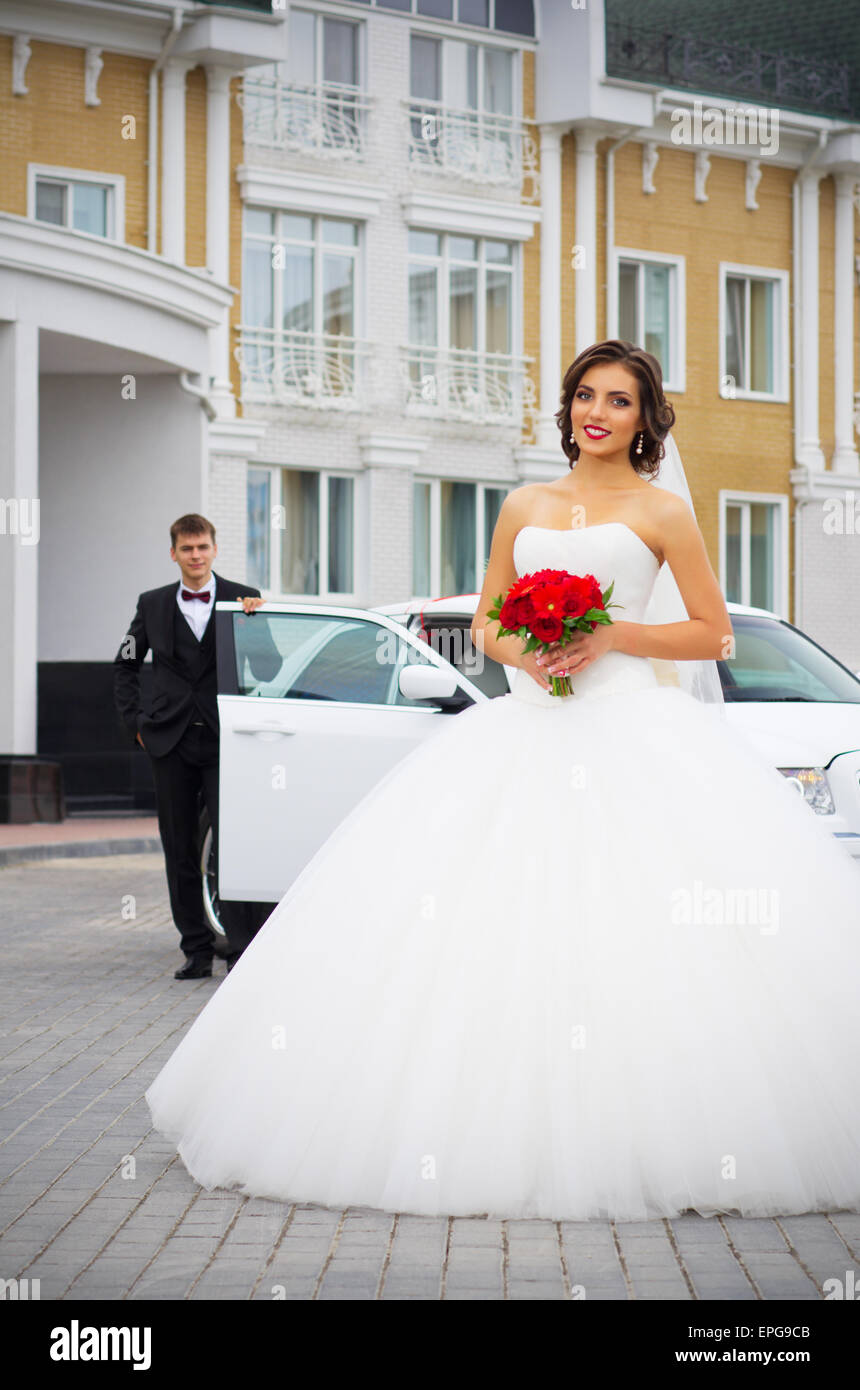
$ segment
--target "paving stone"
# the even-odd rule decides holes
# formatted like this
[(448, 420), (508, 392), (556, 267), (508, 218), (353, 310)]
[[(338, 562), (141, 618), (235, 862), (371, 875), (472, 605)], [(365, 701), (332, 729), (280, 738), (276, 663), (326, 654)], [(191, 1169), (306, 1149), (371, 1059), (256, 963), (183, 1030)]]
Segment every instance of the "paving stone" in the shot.
[[(0, 1072), (13, 1101), (3, 1109), (0, 1174), (0, 1275), (42, 1279), (42, 1298), (160, 1300), (192, 1298), (277, 1300), (432, 1300), (454, 1301), (559, 1301), (583, 1289), (586, 1301), (691, 1299), (677, 1256), (683, 1260), (697, 1297), (746, 1302), (757, 1297), (751, 1278), (765, 1299), (820, 1299), (822, 1279), (860, 1270), (860, 1215), (809, 1213), (776, 1221), (704, 1218), (690, 1212), (666, 1222), (553, 1221), (383, 1213), (359, 1206), (341, 1211), (197, 1188), (169, 1141), (153, 1131), (144, 1091), (216, 989), (223, 974), (187, 989), (171, 979), (178, 958), (177, 935), (169, 916), (163, 860), (153, 853), (34, 863), (0, 869), (4, 916), (0, 931), (5, 970), (0, 986)], [(118, 949), (115, 904), (126, 891), (136, 893), (138, 917)], [(135, 1178), (121, 1176), (126, 1155), (135, 1157)], [(729, 1236), (750, 1271), (749, 1279), (729, 1247)], [(74, 984), (57, 962), (74, 960)], [(630, 1280), (619, 1262), (618, 1241)]]

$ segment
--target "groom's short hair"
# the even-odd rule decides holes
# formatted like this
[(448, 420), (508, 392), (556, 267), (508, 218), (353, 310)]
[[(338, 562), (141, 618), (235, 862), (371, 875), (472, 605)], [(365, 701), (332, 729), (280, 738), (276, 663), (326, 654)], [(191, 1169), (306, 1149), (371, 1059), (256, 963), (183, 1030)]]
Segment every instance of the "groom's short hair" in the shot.
[(180, 534), (199, 535), (208, 531), (214, 545), (215, 541), (215, 528), (206, 518), (199, 514), (191, 513), (181, 517), (170, 526), (171, 547), (175, 549), (177, 538)]

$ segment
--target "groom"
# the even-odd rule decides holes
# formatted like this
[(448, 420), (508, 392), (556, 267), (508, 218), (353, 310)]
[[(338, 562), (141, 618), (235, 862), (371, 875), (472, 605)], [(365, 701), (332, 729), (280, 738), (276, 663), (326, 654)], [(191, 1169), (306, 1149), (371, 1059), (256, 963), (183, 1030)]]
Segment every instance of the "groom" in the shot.
[[(217, 552), (214, 526), (199, 514), (185, 514), (170, 526), (171, 558), (179, 567), (182, 580), (140, 594), (134, 618), (113, 663), (115, 705), (129, 733), (150, 756), (156, 793), (159, 828), (164, 852), (171, 909), (186, 959), (174, 978), (182, 980), (211, 976), (215, 937), (204, 913), (198, 846), (198, 798), (201, 791), (208, 809), (217, 858), (218, 834), (219, 740), (214, 609), (217, 600), (242, 601), (245, 612), (251, 614), (264, 602), (258, 590), (218, 576), (211, 568)], [(228, 972), (273, 908), (270, 904), (221, 902), (221, 916), (227, 938)], [(270, 680), (281, 667), (281, 658), (264, 624), (250, 664), (257, 680)], [(152, 712), (141, 710), (140, 668), (149, 649), (153, 654)]]

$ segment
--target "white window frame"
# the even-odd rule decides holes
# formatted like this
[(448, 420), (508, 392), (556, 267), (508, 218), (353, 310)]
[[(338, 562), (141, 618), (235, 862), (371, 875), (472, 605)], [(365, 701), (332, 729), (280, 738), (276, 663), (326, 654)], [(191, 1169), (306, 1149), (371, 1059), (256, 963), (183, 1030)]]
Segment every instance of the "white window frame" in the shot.
[[(415, 16), (420, 22), (410, 26), (410, 44), (413, 35), (441, 42), (441, 94), (439, 100), (442, 107), (460, 110), (465, 108), (453, 107), (449, 97), (449, 62), (446, 58), (449, 42), (460, 42), (472, 44), (482, 49), (499, 49), (515, 53), (512, 65), (512, 111), (508, 113), (491, 113), (482, 104), (485, 86), (485, 68), (483, 55), (479, 57), (478, 70), (478, 105), (475, 109), (476, 114), (502, 116), (513, 121), (522, 121), (523, 63), (522, 57), (523, 49), (510, 41), (497, 40), (492, 31), (469, 27), (465, 36), (461, 38), (459, 31), (452, 32), (449, 21), (445, 32), (429, 27), (426, 16)], [(420, 103), (422, 99), (413, 97), (410, 88), (409, 101)], [(487, 34), (489, 42), (478, 36)]]
[(669, 307), (670, 363), (664, 365), (664, 389), (682, 394), (686, 389), (686, 257), (680, 255), (616, 246), (612, 250), (612, 275), (609, 311), (609, 338), (619, 338), (620, 300), (620, 265), (622, 261), (669, 266), (673, 272), (669, 278)]
[[(315, 71), (312, 81), (306, 85), (322, 85), (322, 75), (324, 60), (322, 34), (324, 18), (330, 18), (353, 23), (358, 31), (356, 48), (358, 71), (354, 91), (366, 93), (367, 55), (367, 28), (365, 20), (370, 6), (362, 5), (360, 11), (350, 10), (341, 4), (326, 6), (302, 3), (290, 3), (287, 18), (287, 44), (292, 43), (288, 25), (293, 11), (304, 11), (315, 16)], [(287, 84), (288, 59), (279, 59), (273, 64), (280, 80)]]
[[(355, 368), (357, 389), (354, 397), (324, 397), (325, 400), (345, 399), (354, 403), (349, 409), (361, 408), (360, 373), (367, 369), (362, 354), (365, 341), (365, 321), (367, 298), (366, 219), (349, 212), (342, 214), (337, 208), (313, 211), (307, 208), (276, 204), (256, 198), (242, 201), (241, 251), (243, 276), (246, 239), (263, 244), (268, 239), (256, 233), (246, 233), (245, 212), (256, 210), (274, 214), (275, 230), (270, 245), (286, 247), (289, 243), (279, 236), (281, 215), (305, 216), (311, 219), (313, 226), (314, 263), (313, 268), (314, 300), (314, 323), (322, 321), (322, 254), (324, 246), (334, 252), (353, 255), (354, 265), (353, 333), (348, 339), (356, 344)], [(322, 242), (320, 223), (324, 220), (347, 221), (356, 227), (356, 244), (352, 247)], [(282, 303), (277, 278), (282, 272), (274, 271), (276, 282), (273, 286), (273, 326), (278, 328)], [(240, 400), (259, 404), (260, 398), (242, 379)], [(243, 301), (241, 327), (253, 330), (254, 326), (245, 322)], [(322, 331), (314, 326), (310, 332), (321, 337)]]
[[(263, 243), (269, 240), (260, 234), (246, 232), (245, 211), (260, 211), (273, 214), (275, 228), (271, 242), (271, 247), (310, 246), (313, 252), (313, 311), (314, 323), (310, 332), (316, 335), (322, 335), (323, 295), (323, 259), (326, 252), (351, 258), (353, 262), (353, 282), (354, 290), (352, 339), (359, 339), (363, 336), (364, 310), (364, 221), (351, 216), (342, 217), (329, 211), (313, 213), (306, 210), (247, 203), (243, 205), (242, 232), (242, 246), (243, 260), (246, 240)], [(321, 227), (322, 221), (345, 221), (356, 228), (356, 240), (353, 246), (323, 241)], [(282, 218), (290, 216), (309, 218), (312, 223), (312, 240), (309, 244), (280, 236)], [(282, 320), (281, 270), (273, 270), (273, 319), (275, 328), (279, 327)]]
[(719, 563), (721, 588), (725, 593), (727, 582), (727, 506), (741, 505), (741, 599), (737, 600), (745, 606), (759, 606), (749, 603), (750, 583), (749, 548), (750, 538), (748, 504), (764, 503), (778, 508), (775, 529), (775, 552), (772, 577), (775, 600), (773, 611), (787, 620), (789, 609), (789, 500), (784, 493), (750, 492), (732, 489), (719, 489)]
[[(511, 279), (511, 340), (507, 355), (513, 358), (522, 357), (523, 332), (522, 277), (522, 243), (502, 234), (495, 236), (466, 230), (448, 231), (435, 227), (410, 224), (407, 229), (407, 346), (413, 347), (421, 346), (444, 353), (455, 351), (450, 344), (451, 262), (449, 252), (449, 240), (451, 236), (472, 238), (479, 242), (477, 268), (477, 342), (476, 353), (487, 354), (486, 339), (486, 268), (495, 264), (486, 260), (483, 243), (488, 240), (504, 242), (511, 247), (510, 275)], [(409, 327), (408, 285), (409, 267), (412, 263), (436, 266), (440, 275), (437, 290), (437, 342), (433, 345), (418, 345), (411, 342)], [(424, 232), (440, 236), (441, 249), (438, 257), (410, 251), (408, 244), (409, 231)]]
[[(330, 590), (326, 587), (316, 594), (294, 593), (261, 585), (261, 592), (265, 598), (274, 601), (333, 603), (347, 600), (353, 604), (357, 602), (357, 575), (359, 564), (357, 537), (360, 504), (358, 479), (354, 470), (342, 469), (318, 469), (297, 465), (270, 463), (254, 459), (248, 467), (270, 474), (270, 507), (282, 505), (281, 474), (291, 468), (295, 471), (316, 473), (318, 479), (319, 497), (319, 573), (321, 581), (328, 576), (329, 553), (328, 538), (329, 506), (329, 492), (328, 479), (332, 477), (350, 478), (353, 482), (353, 531), (352, 544), (353, 566), (353, 589), (347, 592)], [(269, 580), (281, 575), (281, 528), (271, 526), (270, 514), (270, 535)], [(245, 505), (247, 516), (247, 484), (246, 480)]]
[[(65, 224), (65, 230), (75, 232), (79, 235), (98, 236), (101, 241), (125, 242), (125, 175), (30, 163), (27, 167), (27, 217), (36, 221), (36, 186), (39, 181), (53, 182), (68, 185), (78, 183), (89, 183), (107, 187), (109, 191), (108, 202), (108, 232), (105, 238), (96, 233), (80, 232), (69, 224)], [(44, 226), (55, 226), (58, 224), (39, 222)]]
[[(483, 582), (483, 573), (479, 573), (480, 564), (478, 557), (484, 532), (485, 518), (485, 489), (501, 490), (508, 494), (516, 485), (508, 480), (477, 479), (468, 477), (432, 476), (416, 473), (413, 479), (413, 485), (430, 485), (430, 595), (439, 595), (441, 587), (441, 488), (443, 483), (463, 483), (476, 487), (476, 522), (475, 539), (476, 580), (480, 587)], [(414, 553), (412, 567), (414, 573)]]
[(478, 38), (486, 37), (502, 46), (521, 47), (534, 50), (540, 39), (540, 8), (535, 4), (535, 33), (531, 35), (520, 35), (495, 28), (495, 12), (496, 0), (489, 0), (489, 22), (487, 26), (469, 24), (456, 17), (459, 9), (458, 0), (453, 0), (453, 19), (435, 19), (431, 16), (417, 13), (416, 0), (412, 0), (410, 10), (394, 11), (386, 7), (386, 0), (341, 0), (312, 0), (301, 0), (293, 6), (302, 9), (315, 9), (328, 14), (364, 16), (381, 12), (386, 18), (396, 20), (417, 21), (435, 35), (444, 34), (454, 35), (463, 31)]
[[(736, 399), (770, 401), (787, 403), (790, 399), (789, 390), (789, 305), (790, 275), (788, 270), (726, 262), (719, 262), (718, 346), (719, 352), (719, 392), (722, 399)], [(728, 275), (771, 281), (779, 285), (778, 298), (773, 317), (773, 367), (774, 389), (772, 393), (743, 389), (736, 382), (733, 394), (725, 394), (723, 384), (727, 376), (726, 353), (726, 283)], [(750, 331), (747, 315), (747, 333)]]

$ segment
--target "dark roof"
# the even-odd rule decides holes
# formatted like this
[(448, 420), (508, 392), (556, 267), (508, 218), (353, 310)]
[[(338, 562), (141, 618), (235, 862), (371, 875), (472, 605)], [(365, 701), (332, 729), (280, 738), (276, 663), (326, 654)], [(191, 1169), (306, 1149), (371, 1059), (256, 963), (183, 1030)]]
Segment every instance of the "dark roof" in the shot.
[(860, 3), (856, 0), (768, 0), (764, 5), (738, 4), (738, 0), (606, 0), (607, 71), (613, 75), (694, 91), (853, 121), (860, 120)]

